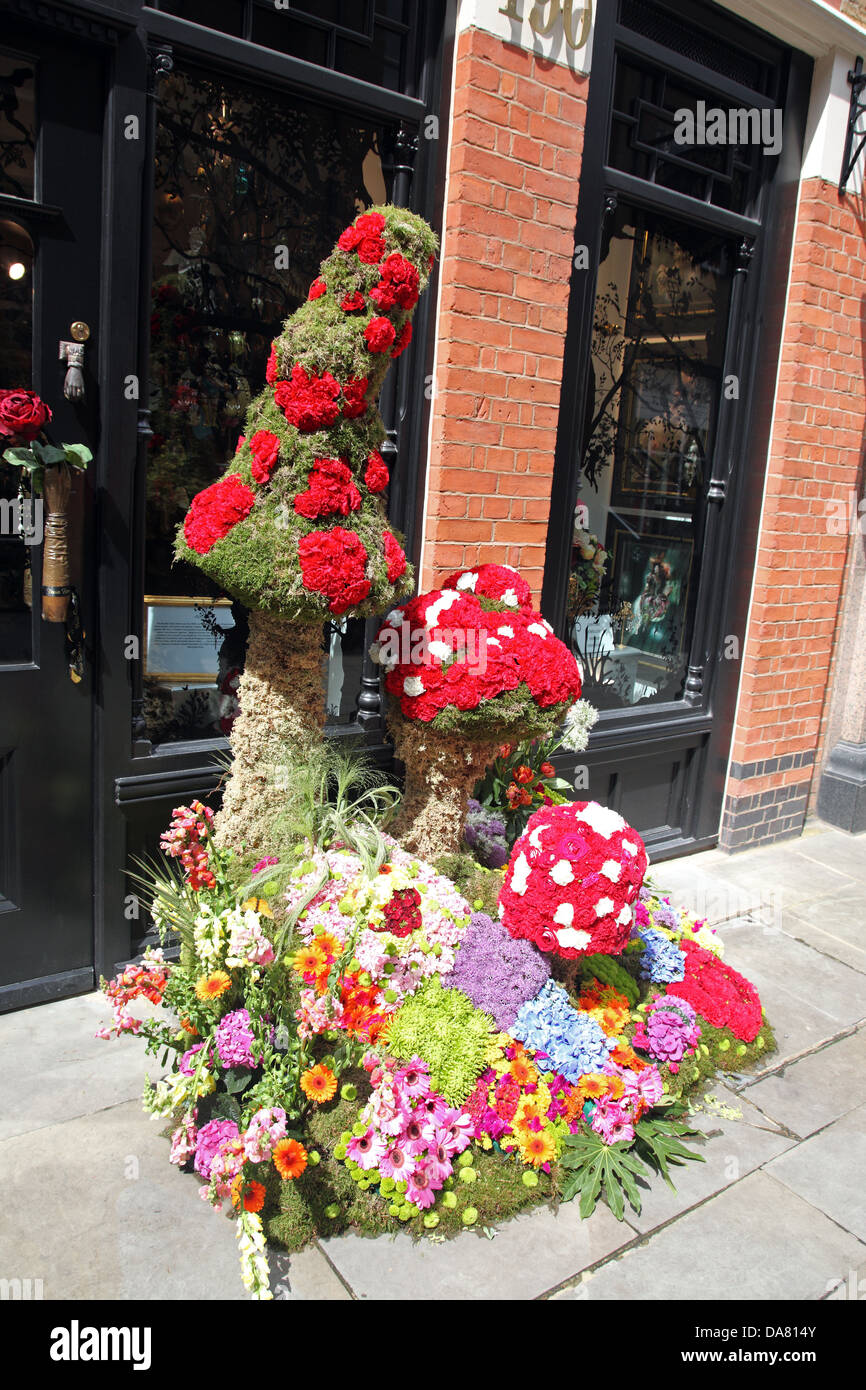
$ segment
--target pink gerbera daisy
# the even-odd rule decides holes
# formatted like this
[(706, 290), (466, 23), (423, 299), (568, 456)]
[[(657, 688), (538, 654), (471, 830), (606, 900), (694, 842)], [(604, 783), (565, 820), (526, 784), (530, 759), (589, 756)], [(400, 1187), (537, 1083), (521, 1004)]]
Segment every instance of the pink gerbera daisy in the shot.
[(440, 1095), (430, 1094), (422, 1100), (421, 1104), (418, 1108), (423, 1111), (430, 1121), (436, 1125), (442, 1125), (451, 1112), (446, 1102)]
[(408, 1180), (406, 1194), (407, 1201), (422, 1209), (432, 1206), (435, 1200), (435, 1190), (433, 1176), (426, 1164), (420, 1164)]
[(415, 1166), (415, 1160), (398, 1144), (379, 1155), (379, 1170), (383, 1177), (388, 1177), (397, 1180), (406, 1179), (413, 1173)]
[(432, 1124), (425, 1114), (419, 1111), (412, 1115), (405, 1126), (401, 1139), (401, 1145), (411, 1156), (418, 1156), (427, 1150), (432, 1133)]
[(352, 1158), (363, 1170), (369, 1170), (376, 1167), (382, 1155), (382, 1146), (371, 1127), (363, 1136), (353, 1136), (346, 1146), (347, 1157)]
[(427, 1065), (421, 1058), (415, 1057), (409, 1064), (398, 1071), (395, 1076), (395, 1084), (409, 1096), (414, 1097), (425, 1096), (429, 1089), (429, 1069)]

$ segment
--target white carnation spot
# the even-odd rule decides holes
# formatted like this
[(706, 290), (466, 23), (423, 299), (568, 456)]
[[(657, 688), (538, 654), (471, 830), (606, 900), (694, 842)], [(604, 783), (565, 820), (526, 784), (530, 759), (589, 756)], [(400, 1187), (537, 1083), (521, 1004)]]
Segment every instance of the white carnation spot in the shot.
[(421, 695), (424, 691), (425, 687), (419, 677), (412, 676), (404, 678), (403, 685), (404, 692), (407, 696), (414, 697)]
[(479, 577), (477, 573), (473, 571), (462, 574), (456, 582), (457, 589), (462, 590), (470, 590), (474, 591)]
[(612, 859), (605, 862), (602, 866), (600, 872), (607, 877), (614, 883), (618, 882), (622, 871), (622, 865), (617, 861)]
[(553, 916), (553, 921), (558, 924), (564, 927), (570, 927), (573, 921), (574, 913), (574, 908), (573, 904), (567, 902), (559, 905), (556, 910)]
[(512, 872), (511, 887), (516, 894), (522, 896), (526, 893), (531, 867), (525, 855), (521, 852), (516, 861)]
[(504, 636), (510, 638), (514, 638), (514, 630), (510, 626), (504, 625), (497, 628), (497, 635)]
[(633, 915), (632, 907), (625, 905), (617, 916), (616, 921), (621, 925), (627, 925), (631, 923)]
[(548, 635), (547, 629), (539, 623), (533, 623), (528, 625), (527, 631), (546, 639)]
[(639, 852), (639, 846), (633, 842), (627, 839), (623, 839), (621, 843), (622, 850), (634, 858)]
[[(577, 819), (584, 821), (597, 833), (607, 838), (624, 829), (627, 824), (618, 813), (595, 802), (589, 802), (577, 815)], [(623, 841), (624, 847), (627, 842)]]
[(429, 653), (435, 658), (441, 661), (446, 659), (452, 655), (452, 649), (449, 644), (440, 640), (431, 640), (428, 645)]
[(615, 905), (612, 899), (606, 898), (600, 898), (595, 906), (595, 912), (598, 919), (607, 915), (613, 910)]
[(590, 933), (569, 927), (565, 927), (556, 931), (556, 936), (560, 946), (565, 948), (584, 949), (590, 942)]
[(518, 597), (513, 589), (510, 588), (501, 595), (501, 601), (507, 605), (513, 607), (518, 607), (519, 603)]
[(542, 827), (536, 827), (529, 833), (529, 842), (534, 848), (539, 849), (541, 848), (541, 841)]
[(574, 880), (574, 874), (568, 860), (563, 859), (558, 861), (550, 871), (550, 876), (559, 886), (565, 886)]

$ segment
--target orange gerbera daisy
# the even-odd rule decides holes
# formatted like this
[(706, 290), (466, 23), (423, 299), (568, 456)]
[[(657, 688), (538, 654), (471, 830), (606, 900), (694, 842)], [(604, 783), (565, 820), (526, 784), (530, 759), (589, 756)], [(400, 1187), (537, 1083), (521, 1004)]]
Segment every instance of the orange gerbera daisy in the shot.
[(602, 1074), (587, 1073), (579, 1082), (578, 1089), (584, 1099), (598, 1099), (607, 1093), (610, 1078)]
[(328, 963), (323, 952), (316, 942), (301, 948), (295, 955), (293, 959), (293, 969), (301, 974), (319, 973)]
[(555, 1156), (556, 1146), (555, 1139), (552, 1133), (548, 1131), (542, 1131), (518, 1136), (518, 1143), (523, 1160), (537, 1167), (544, 1163), (552, 1161)]
[(320, 1104), (328, 1101), (334, 1096), (337, 1086), (337, 1078), (324, 1064), (320, 1064), (304, 1072), (300, 1079), (300, 1085), (308, 1099)]
[(641, 1059), (631, 1046), (627, 1043), (620, 1043), (610, 1054), (613, 1061), (619, 1065), (627, 1068), (637, 1073), (645, 1069), (648, 1063)]
[(278, 1172), (283, 1180), (295, 1179), (301, 1176), (307, 1165), (308, 1154), (304, 1147), (297, 1140), (285, 1138), (278, 1141), (272, 1152), (273, 1160)]
[(339, 939), (332, 933), (326, 930), (318, 934), (314, 939), (314, 943), (324, 954), (329, 963), (338, 957), (343, 952), (343, 946)]
[(231, 987), (231, 978), (226, 972), (218, 970), (209, 975), (198, 980), (195, 987), (195, 991), (198, 998), (203, 1001), (217, 999)]
[(261, 1210), (264, 1204), (266, 1192), (265, 1187), (253, 1179), (244, 1185), (242, 1175), (238, 1174), (231, 1186), (232, 1203), (237, 1208), (241, 1201), (241, 1192), (243, 1188), (243, 1205), (245, 1210), (256, 1213)]
[(530, 1121), (538, 1119), (544, 1121), (546, 1109), (542, 1104), (533, 1097), (524, 1096), (519, 1103), (514, 1118), (515, 1125), (526, 1126)]
[(511, 1062), (508, 1069), (509, 1073), (520, 1086), (524, 1086), (537, 1082), (538, 1078), (538, 1072), (535, 1066), (525, 1057), (516, 1057)]

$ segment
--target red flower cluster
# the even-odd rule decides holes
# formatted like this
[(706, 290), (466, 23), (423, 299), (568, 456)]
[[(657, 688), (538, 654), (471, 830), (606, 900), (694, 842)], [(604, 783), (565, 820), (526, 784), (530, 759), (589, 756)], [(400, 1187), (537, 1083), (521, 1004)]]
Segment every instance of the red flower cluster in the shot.
[(188, 806), (183, 806), (174, 809), (169, 829), (160, 836), (160, 848), (168, 857), (179, 858), (186, 872), (188, 885), (195, 891), (216, 886), (216, 880), (208, 866), (209, 862), (207, 843), (213, 826), (214, 812), (196, 799)]
[(184, 521), (184, 536), (190, 548), (199, 554), (207, 554), (218, 541), (222, 539), (242, 520), (249, 515), (255, 501), (255, 493), (245, 485), (239, 474), (229, 474), (195, 496)]
[(412, 325), (408, 321), (404, 325), (396, 339), (390, 355), (393, 360), (399, 357), (412, 340)]
[(325, 372), (320, 376), (315, 374), (309, 375), (300, 364), (295, 363), (289, 380), (278, 382), (275, 391), (275, 402), (282, 409), (289, 424), (296, 426), (302, 432), (310, 432), (332, 425), (340, 415), (339, 397), (341, 388), (331, 373)]
[(368, 377), (351, 378), (343, 385), (343, 395), (344, 399), (343, 412), (344, 417), (348, 419), (357, 417), (366, 413), (367, 403), (365, 396), (368, 386)]
[(316, 531), (300, 539), (298, 544), (302, 581), (307, 590), (321, 593), (328, 598), (330, 612), (339, 615), (368, 596), (372, 585), (366, 576), (367, 552), (359, 536), (354, 532), (338, 526), (329, 531)]
[(405, 553), (390, 531), (385, 531), (383, 535), (384, 553), (387, 569), (387, 577), (390, 583), (394, 583), (402, 576), (406, 569), (406, 558)]
[(403, 938), (422, 927), (421, 896), (415, 888), (409, 888), (395, 891), (382, 909), (385, 920), (384, 924), (378, 926), (370, 923), (371, 928), (378, 932), (390, 932), (394, 937)]
[(341, 303), (341, 308), (346, 312), (355, 312), (365, 307), (365, 299), (363, 294), (359, 290), (345, 296)]
[(114, 1018), (112, 1025), (100, 1028), (96, 1033), (97, 1037), (109, 1039), (127, 1033), (137, 1036), (144, 1020), (126, 1014), (126, 1009), (136, 998), (144, 998), (156, 1005), (161, 1004), (168, 977), (167, 966), (159, 960), (145, 958), (144, 963), (128, 965), (123, 972), (103, 986), (103, 991), (113, 1010)]
[[(428, 722), (449, 705), (469, 711), (524, 682), (539, 708), (571, 704), (581, 695), (580, 675), (575, 658), (537, 614), (483, 606), (471, 591), (434, 590), (393, 611), (377, 636), (386, 673), (385, 689), (399, 698), (404, 717)], [(401, 639), (402, 624), (409, 624), (409, 643)], [(401, 660), (388, 662), (388, 650), (399, 651)]]
[(311, 284), (308, 294), (308, 301), (313, 301), (324, 295), (327, 291), (327, 285), (322, 277), (317, 277)]
[(714, 1027), (726, 1027), (743, 1042), (751, 1043), (757, 1036), (762, 1023), (762, 1012), (760, 999), (756, 989), (744, 976), (722, 961), (713, 952), (684, 937), (677, 944), (686, 957), (684, 980), (666, 985), (666, 993), (683, 999), (690, 1003), (697, 1013)]
[(469, 570), (457, 571), (442, 581), (441, 588), (473, 592), (477, 597), (489, 599), (526, 613), (533, 612), (530, 587), (517, 571), (507, 566), (484, 564)]
[(542, 807), (530, 817), (525, 833), (515, 842), (500, 895), (500, 917), (512, 937), (532, 940), (541, 950), (572, 959), (596, 953), (619, 954), (629, 939), (634, 913), (631, 905), (636, 899), (648, 865), (642, 838), (616, 813), (593, 802)]
[(371, 297), (379, 308), (386, 312), (396, 307), (406, 311), (411, 310), (416, 304), (419, 297), (419, 275), (414, 265), (396, 252), (389, 255), (380, 268), (380, 280), (370, 293)]
[(250, 441), (250, 446), (253, 457), (251, 467), (254, 480), (261, 486), (265, 486), (269, 483), (271, 474), (279, 455), (279, 440), (277, 436), (267, 430), (260, 430), (253, 435)]
[(372, 1043), (376, 1042), (386, 1021), (386, 1013), (382, 1007), (382, 994), (376, 985), (363, 986), (360, 981), (360, 972), (343, 976), (340, 992), (341, 1013), (338, 1026), (346, 1031)]
[(361, 262), (367, 264), (376, 264), (381, 261), (385, 248), (381, 235), (385, 225), (385, 218), (379, 213), (361, 214), (351, 226), (342, 233), (338, 241), (338, 247), (348, 253), (356, 251)]
[(395, 328), (388, 318), (379, 316), (370, 320), (363, 332), (368, 349), (371, 353), (379, 353), (387, 351), (395, 341)]
[(278, 379), (279, 375), (279, 371), (276, 354), (276, 350), (274, 345), (272, 345), (269, 357), (267, 362), (265, 375), (267, 384), (274, 385)]
[(370, 492), (377, 493), (383, 491), (389, 484), (389, 472), (380, 453), (374, 449), (368, 456), (364, 478), (365, 484)]
[(13, 388), (0, 390), (0, 436), (17, 437), (27, 441), (35, 439), (45, 424), (52, 419), (52, 411), (33, 390)]
[(345, 516), (361, 506), (361, 496), (348, 466), (339, 459), (327, 458), (316, 458), (314, 466), (308, 473), (308, 490), (295, 496), (294, 511), (312, 521), (323, 516), (337, 514)]

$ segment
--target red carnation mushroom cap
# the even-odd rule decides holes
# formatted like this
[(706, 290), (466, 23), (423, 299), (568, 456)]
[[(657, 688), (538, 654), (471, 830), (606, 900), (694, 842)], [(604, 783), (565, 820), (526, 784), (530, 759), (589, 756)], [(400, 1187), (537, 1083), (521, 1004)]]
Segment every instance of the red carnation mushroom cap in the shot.
[(499, 901), (499, 915), (512, 937), (532, 940), (541, 950), (572, 959), (596, 953), (620, 954), (629, 940), (634, 914), (632, 906), (638, 895), (648, 865), (647, 855), (640, 836), (620, 815), (596, 802), (578, 802), (540, 808), (529, 819), (525, 833), (514, 844)]

